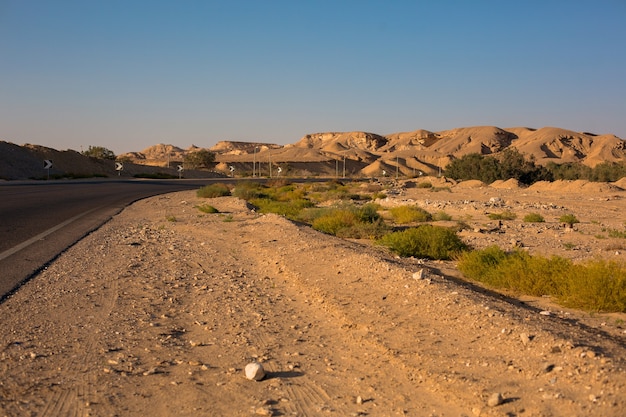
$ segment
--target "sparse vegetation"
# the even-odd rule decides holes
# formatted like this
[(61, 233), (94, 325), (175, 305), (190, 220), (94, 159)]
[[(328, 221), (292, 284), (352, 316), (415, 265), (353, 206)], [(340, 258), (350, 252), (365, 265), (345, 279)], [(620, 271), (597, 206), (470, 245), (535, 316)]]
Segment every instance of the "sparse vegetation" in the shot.
[(424, 181), (426, 182), (421, 182), (417, 185), (417, 189), (418, 188), (424, 189), (433, 188), (433, 186), (431, 182), (430, 182)]
[(536, 213), (530, 213), (526, 215), (525, 215), (523, 219), (524, 222), (531, 223), (540, 223), (545, 222), (545, 219), (540, 214)]
[(491, 213), (488, 215), (489, 219), (494, 220), (513, 220), (517, 218), (516, 214), (508, 210), (507, 210), (500, 213)]
[(219, 213), (218, 209), (212, 206), (207, 204), (202, 204), (204, 205), (197, 206), (195, 207), (199, 210), (204, 213), (211, 214), (215, 213)]
[(619, 238), (626, 239), (626, 231), (620, 231), (616, 229), (609, 229), (608, 232), (608, 236), (612, 238)]
[(443, 211), (438, 211), (432, 215), (432, 220), (437, 221), (448, 221), (452, 220), (452, 216)]
[(575, 224), (581, 222), (572, 214), (564, 214), (566, 215), (562, 215), (559, 219), (559, 222), (562, 223), (566, 224), (571, 227)]
[(231, 191), (227, 185), (222, 183), (217, 183), (208, 185), (207, 185), (199, 189), (196, 193), (198, 197), (203, 198), (213, 198), (231, 195)]
[(505, 252), (495, 245), (486, 249), (463, 253), (459, 256), (458, 268), (466, 277), (483, 283), (491, 287), (536, 296), (551, 296), (564, 306), (592, 311), (617, 312), (626, 312), (626, 265), (600, 260), (577, 264), (567, 259), (555, 256), (551, 258), (530, 255), (522, 251)]
[(405, 257), (413, 257), (445, 260), (450, 259), (459, 253), (468, 249), (455, 232), (451, 229), (443, 227), (427, 224), (401, 231), (387, 234), (377, 241), (377, 243), (388, 248), (400, 256)]
[(417, 222), (426, 222), (432, 220), (432, 215), (428, 212), (420, 207), (413, 205), (410, 206), (406, 205), (402, 205), (404, 206), (392, 207), (389, 211), (392, 216), (395, 223), (400, 224), (405, 224)]
[(173, 215), (166, 215), (166, 220), (169, 222), (176, 222), (177, 220), (177, 218)]

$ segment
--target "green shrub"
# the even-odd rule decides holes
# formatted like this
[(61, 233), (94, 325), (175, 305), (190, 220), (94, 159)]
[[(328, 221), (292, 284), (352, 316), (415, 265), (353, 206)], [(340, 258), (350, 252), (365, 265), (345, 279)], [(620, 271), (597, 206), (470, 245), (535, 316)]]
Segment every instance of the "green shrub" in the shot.
[(355, 213), (351, 211), (343, 209), (331, 210), (328, 214), (326, 214), (314, 219), (311, 225), (314, 229), (328, 234), (335, 235), (342, 229), (352, 227), (357, 221), (357, 217)]
[(421, 226), (387, 234), (377, 241), (378, 244), (385, 246), (402, 257), (414, 257), (436, 259), (450, 259), (456, 254), (468, 248), (460, 239), (452, 229), (430, 225), (421, 225)]
[(238, 183), (232, 191), (232, 195), (247, 201), (257, 198), (269, 198), (268, 187), (260, 183), (252, 181), (243, 181)]
[(216, 208), (212, 206), (207, 204), (202, 204), (204, 205), (196, 206), (201, 212), (210, 214), (219, 212)]
[(212, 198), (225, 196), (229, 196), (231, 193), (229, 187), (225, 184), (219, 183), (207, 185), (201, 188), (197, 192), (197, 197), (204, 198)]
[(427, 188), (431, 188), (433, 187), (432, 183), (428, 182), (420, 182), (417, 186), (417, 188), (425, 189)]
[(564, 214), (566, 215), (562, 215), (559, 219), (559, 222), (567, 224), (571, 227), (573, 224), (581, 222), (572, 214)]
[(523, 219), (524, 222), (535, 223), (540, 223), (545, 221), (543, 217), (540, 214), (536, 213), (530, 213), (526, 215), (525, 215)]
[(513, 220), (517, 218), (516, 214), (508, 210), (505, 211), (500, 213), (491, 213), (487, 216), (492, 220)]
[(417, 206), (405, 206), (392, 207), (389, 211), (392, 216), (394, 220), (397, 224), (404, 224), (416, 222), (424, 222), (432, 220), (432, 215), (425, 210)]
[(293, 219), (298, 219), (301, 211), (306, 208), (313, 206), (313, 203), (308, 200), (302, 198), (285, 201), (278, 201), (267, 198), (256, 198), (250, 200), (250, 203), (258, 208), (261, 213), (274, 213)]
[(580, 265), (576, 265), (569, 270), (566, 275), (561, 277), (560, 283), (562, 287), (556, 296), (559, 303), (567, 307), (578, 308), (590, 311), (619, 312), (626, 312), (626, 266), (613, 261), (596, 260)]
[(389, 232), (389, 227), (381, 219), (373, 222), (357, 222), (350, 226), (341, 228), (338, 230), (336, 236), (341, 238), (362, 239), (379, 239)]
[(497, 247), (493, 246), (482, 250), (462, 253), (458, 259), (458, 268), (466, 277), (483, 283), (491, 287), (536, 296), (552, 296), (561, 304), (568, 307), (583, 309), (589, 311), (626, 312), (626, 265), (615, 262), (593, 261), (582, 264), (576, 264), (564, 258), (556, 256), (549, 258), (533, 256), (521, 251), (505, 252)]
[(452, 220), (452, 216), (451, 216), (443, 211), (438, 211), (432, 215), (432, 219), (435, 221), (448, 221)]
[(612, 238), (625, 238), (626, 240), (626, 231), (621, 231), (614, 229), (609, 229), (608, 232), (608, 236)]

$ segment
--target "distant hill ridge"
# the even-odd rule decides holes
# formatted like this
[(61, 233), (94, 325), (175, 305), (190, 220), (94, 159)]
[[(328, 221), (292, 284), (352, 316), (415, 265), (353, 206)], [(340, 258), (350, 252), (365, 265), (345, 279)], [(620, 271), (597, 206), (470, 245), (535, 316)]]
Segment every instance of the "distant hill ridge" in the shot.
[[(342, 132), (324, 132), (308, 134), (295, 143), (284, 145), (260, 142), (222, 141), (209, 148), (203, 148), (193, 145), (185, 150), (174, 145), (158, 144), (141, 151), (119, 155), (117, 159), (146, 166), (169, 167), (182, 162), (186, 154), (204, 149), (208, 149), (216, 154), (217, 169), (228, 173), (231, 166), (241, 173), (251, 171), (253, 166), (269, 170), (269, 164), (281, 164), (302, 172), (320, 175), (334, 175), (340, 169), (350, 175), (380, 176), (383, 171), (402, 175), (431, 174), (438, 172), (453, 160), (471, 153), (477, 153), (485, 155), (496, 154), (510, 147), (515, 148), (528, 157), (532, 156), (536, 163), (544, 165), (548, 163), (580, 163), (592, 167), (603, 162), (626, 162), (626, 140), (611, 134), (599, 135), (587, 132), (578, 132), (555, 127), (545, 127), (538, 129), (523, 127), (501, 128), (494, 126), (473, 126), (434, 132), (422, 129), (383, 135), (364, 131)], [(50, 159), (53, 155), (59, 163), (67, 159), (75, 160), (81, 155), (74, 151), (54, 151), (49, 148), (26, 145), (22, 149), (29, 152), (19, 152), (17, 145), (0, 142), (0, 178), (23, 178), (29, 171), (19, 167), (28, 160), (29, 167), (42, 158)], [(110, 167), (96, 167), (98, 173), (109, 173)], [(89, 168), (81, 161), (79, 172)], [(6, 170), (12, 170), (18, 174), (12, 174)]]

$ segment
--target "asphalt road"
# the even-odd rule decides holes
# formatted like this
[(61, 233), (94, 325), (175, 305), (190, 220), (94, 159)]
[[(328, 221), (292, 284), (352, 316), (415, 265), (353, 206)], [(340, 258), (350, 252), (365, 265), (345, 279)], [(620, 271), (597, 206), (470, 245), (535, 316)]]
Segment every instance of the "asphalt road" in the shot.
[(109, 180), (0, 183), (0, 300), (5, 299), (7, 295), (33, 276), (67, 248), (98, 227), (131, 203), (140, 199), (160, 194), (189, 189), (197, 189), (213, 181), (225, 182), (224, 179), (203, 179), (201, 180)]

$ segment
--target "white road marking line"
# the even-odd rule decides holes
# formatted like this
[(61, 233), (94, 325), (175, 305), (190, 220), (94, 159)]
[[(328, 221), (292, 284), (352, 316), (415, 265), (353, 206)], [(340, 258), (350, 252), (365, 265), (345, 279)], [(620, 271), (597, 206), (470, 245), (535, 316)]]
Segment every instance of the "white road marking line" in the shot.
[(14, 254), (49, 235), (73, 222), (78, 219), (96, 210), (97, 208), (93, 209), (85, 212), (71, 218), (55, 226), (12, 248), (4, 252), (0, 253), (0, 261)]

